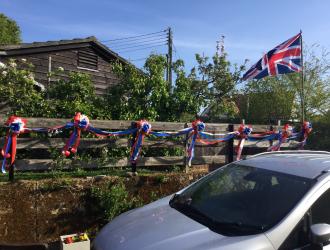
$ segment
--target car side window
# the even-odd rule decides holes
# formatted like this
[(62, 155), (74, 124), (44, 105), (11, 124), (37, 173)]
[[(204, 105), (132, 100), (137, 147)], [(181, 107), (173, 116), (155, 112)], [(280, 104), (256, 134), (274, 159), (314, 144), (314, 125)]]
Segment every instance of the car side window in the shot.
[(305, 249), (313, 249), (310, 243), (310, 233), (309, 229), (311, 225), (319, 223), (325, 223), (330, 224), (330, 188), (321, 196), (318, 199), (312, 206), (309, 212), (309, 216), (307, 213), (304, 217), (298, 224), (281, 246), (279, 250)]
[(330, 224), (330, 189), (329, 189), (312, 205), (311, 210), (312, 224), (323, 223)]
[(308, 215), (305, 215), (293, 230), (287, 238), (280, 247), (279, 250), (283, 250), (304, 249), (310, 249), (309, 228)]

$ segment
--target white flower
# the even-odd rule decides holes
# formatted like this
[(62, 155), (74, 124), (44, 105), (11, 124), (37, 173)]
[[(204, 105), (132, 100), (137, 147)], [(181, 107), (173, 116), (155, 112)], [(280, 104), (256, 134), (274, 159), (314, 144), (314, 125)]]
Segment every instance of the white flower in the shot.
[(27, 59), (23, 58), (20, 60), (25, 63), (26, 61), (27, 63)]
[(33, 74), (30, 73), (28, 77), (29, 79), (34, 81), (34, 77)]
[(18, 65), (14, 62), (10, 62), (9, 65), (14, 68)]
[(8, 75), (7, 74), (7, 71), (3, 71), (2, 74), (4, 76)]
[(0, 62), (0, 69), (5, 69), (6, 67), (6, 65), (4, 63)]
[(58, 66), (58, 71), (63, 72), (64, 70), (64, 68), (60, 66), (59, 68)]
[(42, 84), (36, 81), (34, 81), (34, 85), (40, 88), (40, 89), (43, 93), (45, 90), (45, 86)]

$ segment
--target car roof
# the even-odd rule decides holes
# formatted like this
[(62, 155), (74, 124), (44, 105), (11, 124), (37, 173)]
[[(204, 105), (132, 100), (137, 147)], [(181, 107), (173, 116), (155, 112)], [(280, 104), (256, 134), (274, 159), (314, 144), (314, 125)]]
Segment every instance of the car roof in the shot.
[(279, 172), (294, 175), (311, 179), (318, 177), (322, 173), (330, 171), (330, 152), (318, 151), (312, 151), (303, 150), (299, 151), (283, 151), (264, 153), (257, 155), (249, 157), (245, 160), (237, 162), (239, 164), (251, 166)]

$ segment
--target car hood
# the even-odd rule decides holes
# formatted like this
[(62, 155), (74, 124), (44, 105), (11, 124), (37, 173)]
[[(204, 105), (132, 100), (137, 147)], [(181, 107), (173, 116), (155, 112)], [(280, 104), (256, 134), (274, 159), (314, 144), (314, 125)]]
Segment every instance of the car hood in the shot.
[(270, 243), (264, 234), (250, 236), (234, 237), (227, 237), (214, 232), (203, 225), (193, 220), (169, 206), (170, 197), (167, 197), (143, 207), (125, 213), (117, 217), (103, 228), (93, 242), (93, 250), (128, 250), (132, 249), (136, 250), (141, 249), (173, 250), (178, 249), (182, 250), (187, 249), (191, 250), (224, 249), (232, 250), (237, 249), (273, 249)]

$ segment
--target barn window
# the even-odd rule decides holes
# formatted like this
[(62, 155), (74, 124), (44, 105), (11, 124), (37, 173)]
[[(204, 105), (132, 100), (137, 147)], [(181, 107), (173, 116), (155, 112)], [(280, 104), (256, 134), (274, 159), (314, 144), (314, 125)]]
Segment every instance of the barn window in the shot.
[(82, 49), (78, 51), (78, 68), (86, 69), (91, 70), (98, 70), (98, 57), (94, 52), (93, 50), (89, 49)]

